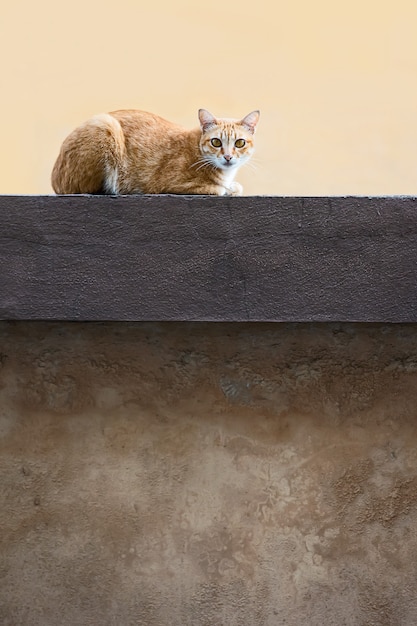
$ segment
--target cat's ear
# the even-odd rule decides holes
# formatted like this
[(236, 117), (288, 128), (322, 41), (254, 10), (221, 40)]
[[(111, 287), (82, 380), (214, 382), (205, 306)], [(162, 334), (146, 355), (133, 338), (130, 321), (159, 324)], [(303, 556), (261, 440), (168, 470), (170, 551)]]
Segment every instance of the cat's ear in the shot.
[(259, 120), (260, 115), (260, 111), (259, 110), (255, 110), (244, 117), (239, 123), (243, 126), (253, 134), (255, 132), (256, 126)]
[(198, 114), (201, 127), (203, 131), (207, 131), (210, 128), (217, 125), (217, 121), (215, 117), (208, 111), (204, 109), (199, 109)]

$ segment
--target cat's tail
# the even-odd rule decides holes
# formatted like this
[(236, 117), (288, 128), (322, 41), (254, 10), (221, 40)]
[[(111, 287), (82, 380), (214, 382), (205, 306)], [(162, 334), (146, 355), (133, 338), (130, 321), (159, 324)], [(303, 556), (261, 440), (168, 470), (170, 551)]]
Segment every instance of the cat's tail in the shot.
[(77, 194), (81, 193), (100, 194), (119, 194), (119, 174), (123, 166), (125, 147), (124, 135), (120, 123), (108, 113), (95, 116), (74, 130), (64, 141), (52, 172), (51, 180), (54, 191), (58, 194)]

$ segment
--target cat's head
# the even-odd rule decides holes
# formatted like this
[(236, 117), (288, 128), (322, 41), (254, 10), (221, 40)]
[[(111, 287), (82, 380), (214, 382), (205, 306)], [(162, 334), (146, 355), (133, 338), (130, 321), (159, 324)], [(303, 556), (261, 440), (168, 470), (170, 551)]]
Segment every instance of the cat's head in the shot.
[(260, 114), (257, 110), (250, 113), (241, 120), (217, 119), (205, 109), (200, 109), (198, 113), (202, 132), (200, 143), (200, 147), (203, 158), (205, 162), (220, 170), (232, 172), (246, 162), (252, 156), (254, 149), (254, 135), (256, 127)]

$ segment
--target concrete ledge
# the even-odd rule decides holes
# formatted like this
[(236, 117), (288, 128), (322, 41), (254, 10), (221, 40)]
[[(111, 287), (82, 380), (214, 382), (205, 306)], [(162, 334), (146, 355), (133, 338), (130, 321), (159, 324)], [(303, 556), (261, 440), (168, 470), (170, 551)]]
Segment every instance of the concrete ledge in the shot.
[(332, 321), (379, 322), (417, 322), (417, 199), (409, 197), (372, 198), (360, 197), (310, 198), (260, 197), (226, 198), (195, 196), (2, 196), (0, 200), (0, 318), (6, 320), (159, 321), (259, 321), (314, 322)]

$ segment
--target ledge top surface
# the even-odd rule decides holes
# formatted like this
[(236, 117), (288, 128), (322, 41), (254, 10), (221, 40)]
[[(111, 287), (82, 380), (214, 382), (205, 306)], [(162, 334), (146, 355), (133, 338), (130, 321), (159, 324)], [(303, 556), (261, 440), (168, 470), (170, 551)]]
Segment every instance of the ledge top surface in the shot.
[(417, 322), (417, 198), (406, 196), (384, 197), (291, 197), (269, 196), (225, 197), (193, 196), (0, 196), (1, 233), (0, 240), (0, 320), (149, 321), (402, 322)]

